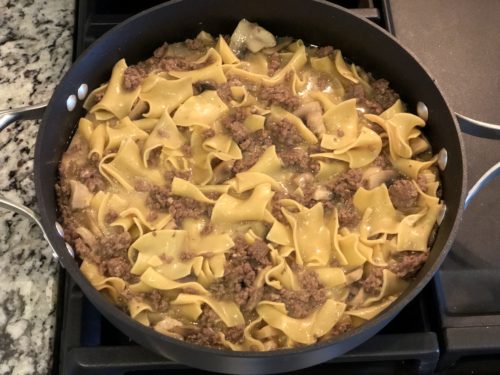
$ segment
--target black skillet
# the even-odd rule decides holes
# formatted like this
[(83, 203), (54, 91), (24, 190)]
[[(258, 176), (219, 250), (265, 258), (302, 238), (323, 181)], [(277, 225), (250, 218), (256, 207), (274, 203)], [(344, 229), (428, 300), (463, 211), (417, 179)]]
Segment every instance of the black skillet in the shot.
[[(417, 295), (433, 276), (443, 261), (454, 239), (464, 204), (466, 183), (464, 150), (456, 120), (434, 80), (410, 52), (403, 47), (387, 32), (369, 22), (350, 13), (342, 8), (320, 0), (259, 0), (249, 1), (219, 0), (181, 0), (166, 3), (134, 16), (108, 32), (91, 46), (74, 64), (57, 87), (48, 105), (37, 137), (35, 155), (35, 181), (41, 226), (60, 263), (76, 282), (89, 299), (107, 319), (136, 342), (164, 356), (193, 367), (227, 373), (273, 373), (295, 370), (311, 366), (340, 355), (365, 341), (379, 331), (407, 304)], [(435, 151), (446, 150), (448, 157), (446, 168), (442, 171), (443, 196), (447, 207), (428, 260), (413, 282), (398, 300), (377, 317), (360, 327), (329, 341), (301, 348), (268, 352), (234, 352), (203, 347), (169, 338), (141, 325), (104, 299), (82, 275), (70, 247), (65, 244), (56, 225), (58, 217), (54, 187), (58, 177), (58, 163), (69, 142), (79, 118), (83, 115), (82, 105), (85, 94), (108, 79), (114, 63), (124, 57), (130, 65), (151, 55), (153, 50), (164, 42), (182, 41), (204, 30), (213, 34), (230, 33), (242, 17), (258, 23), (275, 34), (302, 38), (304, 42), (319, 45), (332, 45), (342, 50), (343, 54), (377, 76), (387, 78), (409, 107), (414, 109), (419, 101), (425, 103), (430, 117), (425, 131)], [(33, 218), (38, 216), (26, 208), (19, 206), (2, 198), (0, 205)], [(0, 120), (0, 130), (16, 116), (11, 113), (6, 114), (4, 123)]]

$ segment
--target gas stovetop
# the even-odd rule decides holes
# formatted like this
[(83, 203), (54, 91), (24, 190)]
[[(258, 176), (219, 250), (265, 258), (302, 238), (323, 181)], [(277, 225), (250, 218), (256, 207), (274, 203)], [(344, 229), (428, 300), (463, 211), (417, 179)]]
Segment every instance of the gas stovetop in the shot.
[[(459, 235), (445, 263), (433, 281), (381, 332), (354, 350), (332, 361), (292, 374), (323, 374), (336, 372), (344, 374), (423, 374), (435, 372), (446, 373), (495, 373), (500, 370), (500, 288), (500, 200), (500, 180), (492, 183), (472, 202), (464, 216)], [(491, 15), (500, 14), (500, 2), (478, 3), (465, 0), (436, 2), (432, 0), (413, 2), (402, 0), (340, 0), (335, 2), (387, 29), (416, 53), (417, 57), (431, 70), (455, 110), (484, 121), (500, 123), (500, 108), (498, 104), (500, 53), (499, 43), (500, 26)], [(204, 373), (161, 357), (134, 343), (100, 315), (70, 278), (61, 272), (60, 308), (54, 360), (54, 373), (66, 374), (149, 375), (172, 373), (200, 374)], [(135, 13), (160, 3), (152, 0), (135, 1), (79, 0), (77, 4), (74, 56), (78, 55), (107, 30)], [(464, 134), (467, 154), (469, 186), (485, 171), (500, 159), (500, 142)]]

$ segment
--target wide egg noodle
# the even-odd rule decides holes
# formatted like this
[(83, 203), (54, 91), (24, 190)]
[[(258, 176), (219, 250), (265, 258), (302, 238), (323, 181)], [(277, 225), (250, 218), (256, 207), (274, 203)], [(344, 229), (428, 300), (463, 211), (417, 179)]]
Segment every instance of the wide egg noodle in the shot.
[(127, 305), (130, 316), (135, 320), (146, 326), (150, 326), (150, 321), (148, 317), (148, 313), (155, 310), (148, 304), (136, 298), (132, 298)]
[(309, 345), (315, 343), (317, 339), (329, 332), (339, 320), (346, 308), (345, 304), (331, 299), (327, 299), (324, 305), (304, 319), (295, 319), (288, 316), (284, 304), (275, 302), (265, 301), (260, 302), (256, 309), (259, 316), (271, 326), (280, 330), (292, 340), (301, 344)]
[(171, 304), (176, 307), (184, 305), (195, 305), (199, 306), (202, 304), (207, 304), (220, 318), (227, 327), (232, 327), (245, 324), (244, 318), (235, 302), (226, 300), (220, 301), (205, 295), (195, 295), (180, 293), (175, 300), (171, 301)]
[(359, 121), (356, 109), (356, 103), (355, 99), (351, 99), (345, 101), (326, 111), (323, 115), (323, 120), (328, 134), (324, 134), (321, 141), (321, 147), (330, 150), (336, 150), (350, 145), (354, 143), (358, 137), (359, 129), (358, 121)]
[(112, 74), (103, 97), (98, 103), (91, 108), (89, 112), (94, 114), (98, 120), (105, 120), (110, 118), (110, 115), (120, 119), (128, 115), (134, 103), (138, 97), (140, 90), (140, 86), (132, 90), (126, 90), (122, 84), (127, 66), (124, 59), (122, 59), (117, 62), (113, 68)]
[(107, 139), (106, 125), (102, 123), (98, 124), (90, 136), (89, 144), (90, 146), (90, 150), (88, 156), (91, 159), (95, 154), (100, 161), (104, 154), (104, 150)]
[(288, 264), (284, 256), (280, 255), (276, 249), (271, 248), (271, 255), (272, 261), (274, 266), (269, 269), (265, 274), (265, 283), (275, 289), (282, 290), (280, 289), (284, 288), (291, 290), (296, 290), (300, 289), (299, 283), (297, 277)]
[(133, 121), (131, 121), (129, 117), (125, 116), (117, 124), (111, 125), (106, 125), (107, 143), (106, 148), (106, 152), (114, 152), (118, 149), (121, 144), (121, 142), (127, 138), (130, 138), (135, 141), (142, 141), (148, 137), (148, 133), (147, 133), (136, 126)]
[(178, 108), (173, 117), (175, 124), (179, 126), (199, 126), (205, 128), (210, 128), (214, 122), (226, 112), (228, 108), (224, 102), (220, 98), (216, 91), (212, 90), (207, 90), (200, 94), (192, 97), (188, 99)]
[(230, 89), (231, 94), (234, 99), (230, 101), (231, 106), (235, 108), (240, 107), (247, 107), (252, 105), (256, 103), (257, 99), (253, 95), (249, 93), (245, 86), (231, 86)]
[(266, 206), (274, 194), (271, 190), (271, 185), (265, 182), (264, 184), (258, 185), (247, 199), (242, 199), (234, 197), (229, 194), (223, 194), (216, 202), (212, 211), (211, 222), (214, 224), (223, 223), (240, 222), (250, 220), (255, 220), (259, 221), (264, 219), (266, 212)]
[(248, 71), (242, 68), (231, 65), (224, 65), (223, 68), (225, 73), (230, 76), (236, 76), (244, 80), (260, 84), (271, 85), (275, 85), (283, 81), (288, 73), (292, 71), (295, 72), (299, 71), (307, 62), (307, 58), (305, 48), (302, 41), (298, 41), (297, 47), (288, 63), (282, 68), (272, 77), (270, 77), (266, 74), (261, 74)]
[(395, 157), (397, 158), (390, 158), (392, 165), (403, 174), (408, 176), (415, 180), (416, 180), (419, 174), (423, 171), (428, 169), (436, 163), (438, 158), (436, 154), (434, 157), (427, 161), (422, 161), (411, 159)]
[(397, 251), (404, 251), (408, 250), (415, 251), (428, 251), (428, 240), (433, 228), (437, 221), (438, 215), (442, 208), (438, 198), (428, 195), (422, 192), (419, 187), (415, 184), (419, 194), (419, 206), (424, 208), (419, 212), (405, 217), (401, 222), (398, 229), (397, 247)]
[(139, 233), (148, 232), (154, 230), (159, 230), (165, 228), (172, 220), (171, 215), (167, 212), (158, 212), (154, 215), (150, 215), (151, 209), (146, 204), (147, 193), (133, 191), (133, 192), (120, 194), (122, 198), (127, 200), (129, 204), (128, 208), (119, 213), (120, 218), (131, 216), (134, 222), (139, 228)]
[(372, 130), (367, 128), (362, 128), (358, 138), (352, 143), (346, 147), (337, 149), (331, 153), (320, 153), (310, 155), (313, 157), (319, 157), (330, 158), (344, 161), (348, 163), (350, 168), (358, 168), (366, 166), (374, 161), (380, 153), (382, 149), (382, 140), (379, 135)]
[(238, 193), (242, 193), (246, 191), (254, 189), (257, 186), (263, 183), (269, 183), (274, 190), (282, 190), (282, 185), (270, 176), (264, 173), (247, 171), (238, 173), (233, 180), (229, 181), (229, 185)]
[(117, 153), (109, 155), (102, 159), (99, 165), (99, 170), (104, 177), (112, 184), (116, 181), (128, 191), (133, 191), (136, 178), (143, 178), (155, 184), (160, 186), (164, 184), (165, 180), (161, 173), (157, 169), (145, 168), (138, 145), (130, 138), (123, 140)]
[[(382, 233), (394, 234), (398, 234), (398, 227), (402, 217), (402, 215), (396, 211), (390, 199), (387, 188), (385, 184), (381, 184), (381, 185), (371, 190), (367, 190), (363, 188), (358, 189), (353, 198), (353, 203), (357, 210), (363, 214), (363, 218), (359, 228), (365, 228), (368, 237)], [(368, 215), (366, 214), (366, 210), (370, 210)]]
[[(161, 230), (148, 233), (142, 236), (133, 243), (129, 249), (128, 256), (131, 261), (135, 260), (131, 273), (138, 275), (142, 275), (149, 267), (153, 267), (155, 270), (171, 280), (177, 280), (190, 274), (193, 263), (193, 259), (189, 262), (180, 260), (180, 257), (184, 250), (187, 233), (181, 230)], [(169, 259), (168, 263), (165, 259)]]
[(396, 113), (386, 120), (376, 115), (366, 114), (365, 118), (379, 125), (387, 132), (389, 139), (389, 146), (391, 157), (394, 159), (399, 157), (402, 158), (411, 158), (412, 154), (412, 150), (409, 144), (410, 139), (416, 138), (422, 133), (416, 128), (425, 126), (425, 122), (419, 117), (409, 113)]
[(204, 56), (194, 62), (196, 64), (200, 64), (208, 62), (212, 62), (210, 64), (204, 67), (198, 69), (186, 71), (169, 71), (169, 75), (178, 78), (190, 78), (193, 83), (199, 81), (213, 81), (219, 84), (225, 83), (227, 80), (222, 69), (222, 59), (218, 52), (214, 49), (210, 48)]
[(226, 64), (236, 64), (240, 63), (240, 62), (239, 58), (235, 55), (226, 42), (223, 36), (219, 34), (219, 36), (215, 49), (221, 57), (223, 63)]
[(139, 98), (148, 104), (149, 108), (148, 112), (144, 114), (144, 117), (149, 118), (160, 118), (166, 110), (169, 114), (170, 113), (179, 107), (184, 101), (193, 96), (192, 79), (191, 77), (179, 78), (181, 79), (168, 80), (158, 75), (150, 75), (143, 82)]
[(82, 117), (79, 121), (77, 130), (77, 134), (81, 136), (85, 141), (90, 142), (91, 136), (94, 130), (94, 126), (93, 122), (87, 119)]
[(197, 282), (179, 282), (169, 279), (153, 269), (152, 267), (148, 267), (142, 274), (140, 278), (140, 282), (136, 284), (131, 285), (129, 289), (138, 291), (144, 288), (143, 284), (144, 285), (151, 288), (161, 290), (181, 290), (187, 288), (194, 290), (201, 298), (201, 295), (208, 295), (209, 293), (202, 285)]
[(145, 141), (143, 147), (143, 161), (145, 166), (147, 167), (150, 154), (154, 149), (164, 147), (171, 150), (179, 149), (185, 142), (184, 138), (170, 116), (166, 109)]
[(275, 146), (274, 145), (267, 148), (257, 161), (252, 167), (248, 169), (248, 172), (255, 172), (270, 175), (273, 179), (277, 180), (280, 175), (282, 171), (282, 164), (281, 160), (277, 155)]
[(85, 260), (84, 260), (80, 266), (80, 270), (85, 277), (91, 284), (94, 288), (102, 293), (115, 304), (119, 304), (120, 301), (120, 297), (124, 290), (127, 283), (123, 279), (116, 277), (104, 277), (99, 271), (97, 266)]
[(318, 139), (312, 131), (307, 128), (300, 118), (287, 111), (280, 107), (276, 106), (271, 106), (271, 117), (275, 118), (279, 120), (283, 120), (284, 119), (290, 122), (295, 128), (300, 135), (306, 142), (310, 144), (314, 144), (318, 143)]
[(212, 160), (217, 159), (222, 161), (239, 160), (242, 158), (242, 154), (237, 144), (228, 136), (224, 134), (218, 134), (210, 139), (203, 140), (203, 139), (198, 132), (194, 131), (191, 136), (190, 145), (191, 143), (192, 159), (193, 163), (192, 168), (193, 181), (198, 185), (204, 185), (209, 183), (213, 179), (214, 175), (212, 164)]
[(216, 202), (209, 198), (204, 194), (200, 190), (198, 187), (186, 180), (175, 177), (174, 178), (171, 185), (171, 191), (173, 195), (181, 196), (193, 199), (193, 200), (198, 201), (204, 203), (213, 204)]
[(283, 212), (289, 223), (292, 229), (294, 245), (300, 254), (301, 258), (305, 265), (314, 266), (324, 266), (328, 264), (330, 258), (331, 244), (330, 232), (324, 220), (324, 213), (322, 204), (318, 203), (310, 209), (305, 209), (300, 212), (295, 214), (285, 210)]

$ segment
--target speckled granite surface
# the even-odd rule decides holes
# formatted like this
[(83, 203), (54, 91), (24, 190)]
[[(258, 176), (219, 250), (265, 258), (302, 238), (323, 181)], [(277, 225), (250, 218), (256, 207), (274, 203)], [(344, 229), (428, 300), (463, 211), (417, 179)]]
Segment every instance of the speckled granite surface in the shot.
[[(0, 374), (45, 374), (51, 371), (55, 317), (55, 309), (57, 286), (57, 264), (52, 260), (51, 251), (42, 238), (40, 230), (32, 223), (16, 215), (0, 210)], [(0, 109), (12, 108), (47, 101), (58, 81), (71, 64), (72, 44), (72, 33), (74, 18), (74, 0), (23, 0), (0, 0)], [(37, 122), (27, 121), (11, 125), (0, 134), (0, 194), (36, 209), (32, 174), (34, 143), (37, 131)]]

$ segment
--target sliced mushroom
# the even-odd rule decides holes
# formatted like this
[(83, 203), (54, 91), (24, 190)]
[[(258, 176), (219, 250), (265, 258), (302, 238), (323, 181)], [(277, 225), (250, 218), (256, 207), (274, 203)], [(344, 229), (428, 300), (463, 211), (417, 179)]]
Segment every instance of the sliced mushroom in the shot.
[(177, 320), (167, 316), (162, 320), (157, 323), (154, 327), (155, 330), (165, 335), (181, 340), (183, 340), (183, 336), (181, 334), (174, 332), (175, 329), (184, 325), (181, 322)]
[(86, 186), (78, 181), (74, 180), (70, 180), (71, 193), (70, 204), (73, 210), (85, 208), (89, 206), (92, 196), (92, 194)]
[(271, 33), (255, 23), (252, 23), (243, 18), (237, 26), (232, 35), (230, 41), (230, 47), (236, 55), (241, 55), (244, 51), (246, 49), (253, 53), (258, 52), (264, 48), (273, 47), (276, 45), (276, 39)]
[(315, 190), (313, 194), (313, 199), (317, 201), (325, 201), (330, 200), (332, 196), (332, 192), (327, 189), (323, 186), (318, 186)]
[(379, 167), (371, 167), (366, 170), (363, 174), (362, 179), (362, 186), (369, 190), (370, 190), (397, 177), (398, 173), (394, 169), (383, 170)]
[(326, 132), (326, 128), (323, 121), (322, 110), (320, 103), (316, 101), (303, 104), (293, 113), (305, 121), (307, 126), (312, 131), (318, 136)]

